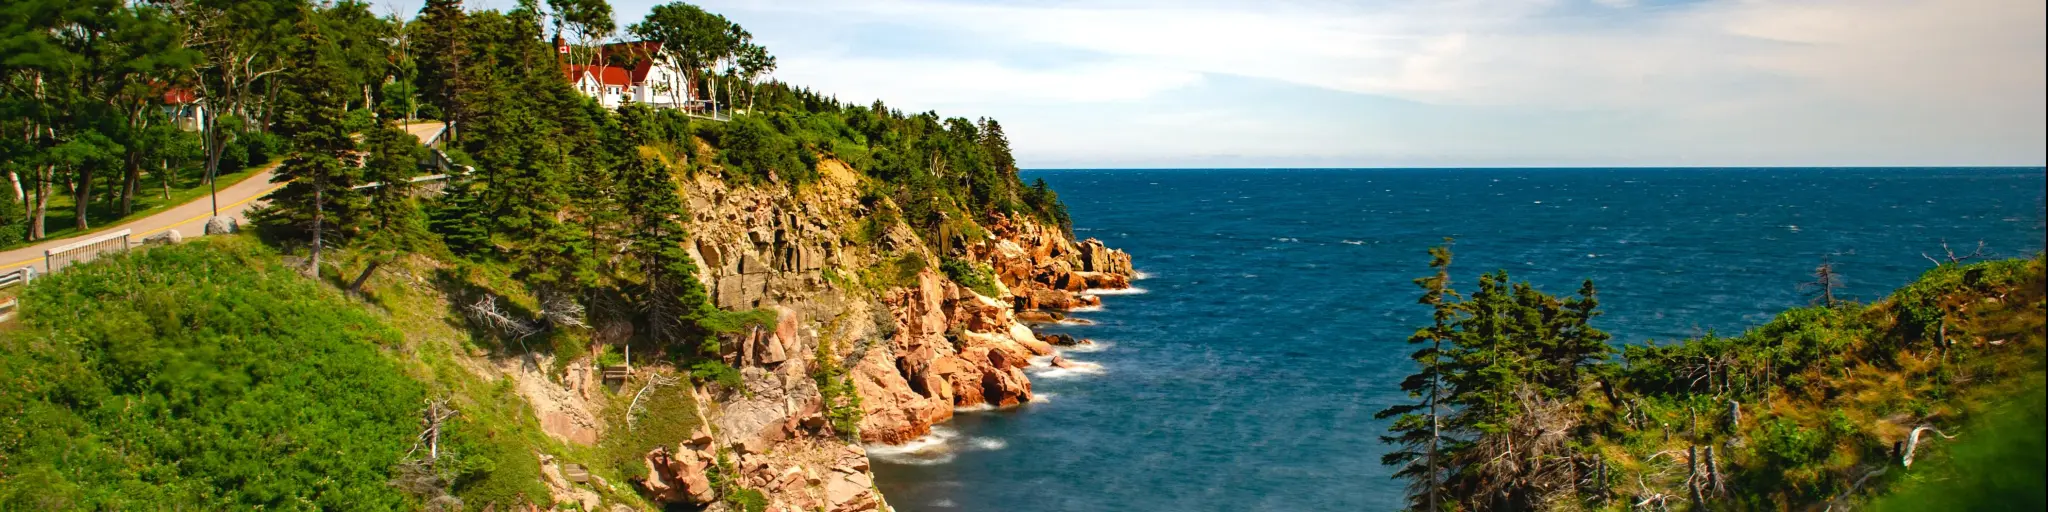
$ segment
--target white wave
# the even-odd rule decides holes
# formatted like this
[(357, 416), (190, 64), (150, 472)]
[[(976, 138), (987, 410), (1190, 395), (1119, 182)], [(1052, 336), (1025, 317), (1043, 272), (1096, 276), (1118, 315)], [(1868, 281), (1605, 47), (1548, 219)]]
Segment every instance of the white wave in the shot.
[(1147, 272), (1134, 270), (1134, 274), (1131, 279), (1134, 280), (1143, 280), (1153, 278), (1153, 274)]
[(1066, 311), (1070, 313), (1093, 312), (1098, 312), (1103, 310), (1103, 306), (1099, 305), (1094, 305), (1090, 306), (1085, 306), (1069, 309)]
[(940, 499), (930, 503), (930, 506), (937, 508), (953, 508), (958, 507), (956, 503), (949, 499)]
[(1363, 245), (1364, 243), (1363, 241), (1351, 240), (1342, 240), (1341, 243), (1349, 245)]
[(1115, 343), (1096, 340), (1091, 340), (1093, 343), (1070, 346), (1063, 346), (1055, 347), (1055, 350), (1060, 353), (1090, 353), (1099, 352), (1108, 348)]
[(934, 465), (951, 463), (956, 457), (950, 445), (951, 441), (959, 436), (958, 432), (950, 428), (942, 426), (934, 426), (930, 433), (901, 445), (889, 445), (877, 444), (863, 446), (870, 457), (891, 463), (909, 465)]
[(1085, 376), (1099, 375), (1107, 371), (1099, 364), (1068, 359), (1069, 367), (1065, 368), (1047, 366), (1043, 367), (1032, 366), (1026, 370), (1036, 377), (1051, 379), (1061, 379)]
[(1104, 296), (1107, 295), (1134, 295), (1148, 293), (1144, 288), (1130, 287), (1132, 288), (1114, 289), (1088, 289), (1083, 292), (1090, 295)]
[(954, 410), (956, 414), (963, 413), (983, 412), (997, 410), (994, 405), (987, 403), (965, 406), (955, 406)]
[(969, 440), (968, 445), (975, 450), (988, 451), (992, 451), (1001, 450), (1007, 447), (1007, 442), (1000, 438), (976, 437)]
[(1039, 392), (1034, 394), (1030, 403), (1041, 404), (1050, 402), (1058, 394), (1047, 392)]

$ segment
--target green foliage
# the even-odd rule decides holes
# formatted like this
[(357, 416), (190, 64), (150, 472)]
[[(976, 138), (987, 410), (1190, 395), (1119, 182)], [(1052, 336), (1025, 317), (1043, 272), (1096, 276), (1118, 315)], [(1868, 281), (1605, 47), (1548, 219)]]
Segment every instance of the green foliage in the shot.
[(715, 383), (728, 389), (743, 389), (743, 381), (739, 371), (721, 361), (713, 359), (704, 359), (691, 364), (690, 371), (692, 378), (700, 382)]
[[(1883, 512), (1934, 510), (2048, 510), (2048, 488), (2041, 483), (2048, 480), (2048, 436), (2041, 427), (2048, 422), (2048, 389), (2038, 380), (2028, 385), (2031, 389), (1993, 404), (1988, 412), (1973, 419), (1944, 454), (1922, 455), (1893, 491), (1875, 501), (1871, 509)], [(1925, 446), (1948, 441), (1929, 437)]]
[(992, 270), (986, 265), (959, 259), (945, 258), (941, 265), (941, 270), (951, 279), (957, 283), (970, 289), (981, 295), (988, 297), (1002, 297), (997, 287), (998, 283)]
[(850, 441), (858, 441), (859, 428), (863, 415), (861, 400), (850, 375), (839, 360), (832, 343), (826, 340), (819, 346), (812, 376), (819, 389), (823, 402), (826, 406), (826, 415), (836, 433)]
[(720, 140), (720, 153), (729, 174), (740, 177), (743, 181), (756, 184), (766, 182), (772, 177), (794, 184), (808, 183), (816, 180), (817, 172), (798, 157), (797, 142), (785, 136), (756, 116), (742, 116), (728, 123)]
[(741, 488), (733, 491), (727, 498), (727, 502), (732, 504), (740, 510), (747, 512), (765, 512), (768, 501), (763, 493), (754, 489)]
[(923, 255), (915, 252), (904, 252), (893, 257), (881, 259), (869, 267), (862, 270), (860, 278), (863, 286), (871, 290), (883, 290), (917, 285), (918, 275), (930, 266)]
[(742, 311), (718, 311), (706, 314), (698, 325), (714, 334), (736, 334), (745, 332), (751, 328), (773, 329), (778, 319), (778, 314), (774, 309), (759, 308)]
[[(643, 383), (634, 383), (619, 394), (605, 412), (608, 428), (599, 442), (607, 463), (627, 479), (645, 478), (647, 470), (644, 459), (645, 455), (656, 448), (674, 449), (702, 425), (702, 418), (698, 417), (693, 395), (686, 388), (658, 386), (649, 389), (635, 411), (627, 411)], [(636, 414), (637, 418), (628, 421), (627, 414)]]
[(595, 359), (596, 363), (599, 367), (606, 367), (622, 365), (626, 363), (625, 355), (619, 350), (608, 344), (599, 346), (601, 347)]
[(274, 508), (412, 508), (405, 497), (384, 482), (416, 435), (422, 387), (406, 377), (379, 349), (397, 344), (404, 335), (278, 264), (273, 256), (245, 239), (211, 239), (101, 259), (36, 281), (25, 293), (22, 327), (0, 335), (0, 439), (0, 508), (20, 510), (178, 508), (229, 509)]

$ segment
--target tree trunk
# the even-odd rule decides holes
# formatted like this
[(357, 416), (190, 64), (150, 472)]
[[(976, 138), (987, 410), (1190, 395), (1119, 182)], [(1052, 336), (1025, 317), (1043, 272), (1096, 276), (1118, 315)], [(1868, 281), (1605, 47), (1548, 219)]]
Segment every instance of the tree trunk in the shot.
[(381, 265), (381, 261), (372, 260), (358, 277), (349, 284), (348, 291), (361, 296), (363, 287), (366, 282)]
[(51, 192), (51, 182), (54, 176), (54, 165), (46, 164), (39, 169), (39, 178), (35, 186), (35, 199), (33, 207), (33, 214), (30, 219), (30, 240), (42, 240), (46, 235), (46, 218), (48, 199)]
[(18, 172), (10, 170), (8, 174), (15, 202), (26, 205), (27, 199)]
[(74, 182), (74, 187), (73, 191), (76, 229), (83, 231), (89, 229), (87, 215), (90, 198), (90, 192), (92, 188), (92, 166), (88, 165), (77, 168), (77, 178)]
[(318, 280), (323, 239), (324, 207), (323, 187), (317, 181), (314, 185), (315, 199), (315, 212), (313, 220), (312, 246), (310, 253), (310, 262), (309, 271), (314, 278)]
[(124, 217), (132, 213), (133, 199), (138, 190), (142, 169), (138, 155), (131, 152), (127, 165), (124, 181), (120, 195), (120, 212)]

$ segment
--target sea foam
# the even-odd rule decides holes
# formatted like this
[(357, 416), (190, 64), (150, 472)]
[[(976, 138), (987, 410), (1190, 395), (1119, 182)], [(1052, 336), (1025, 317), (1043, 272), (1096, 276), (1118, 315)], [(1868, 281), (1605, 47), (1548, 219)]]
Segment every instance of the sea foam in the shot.
[(1148, 293), (1144, 288), (1130, 287), (1132, 288), (1114, 289), (1087, 289), (1083, 293), (1100, 296), (1109, 295), (1134, 295)]
[(956, 457), (948, 443), (959, 437), (958, 432), (946, 426), (934, 426), (930, 433), (901, 445), (888, 445), (880, 444), (864, 446), (869, 456), (889, 463), (908, 465), (936, 465), (952, 462)]

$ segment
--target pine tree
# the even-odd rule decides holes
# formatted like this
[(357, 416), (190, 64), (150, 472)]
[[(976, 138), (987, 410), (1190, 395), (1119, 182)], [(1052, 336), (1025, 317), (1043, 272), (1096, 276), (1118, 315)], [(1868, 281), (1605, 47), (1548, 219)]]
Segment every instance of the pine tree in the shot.
[(468, 19), (460, 0), (427, 0), (410, 28), (417, 31), (412, 35), (417, 72), (418, 90), (428, 104), (439, 110), (441, 119), (452, 122), (467, 119), (459, 99), (465, 84), (462, 78), (470, 52), (468, 41)]
[(1443, 510), (1442, 484), (1445, 469), (1441, 455), (1443, 437), (1441, 401), (1445, 394), (1444, 372), (1448, 364), (1443, 344), (1453, 339), (1453, 326), (1460, 316), (1456, 292), (1451, 289), (1448, 268), (1452, 260), (1451, 239), (1445, 238), (1445, 245), (1429, 249), (1435, 275), (1414, 280), (1425, 292), (1417, 302), (1432, 307), (1432, 323), (1408, 337), (1409, 344), (1427, 344), (1410, 356), (1419, 366), (1419, 371), (1403, 380), (1401, 390), (1420, 402), (1393, 406), (1377, 413), (1376, 418), (1396, 417), (1395, 423), (1388, 428), (1392, 434), (1380, 437), (1383, 441), (1400, 447), (1382, 457), (1382, 464), (1399, 467), (1393, 477), (1409, 479), (1409, 509), (1430, 511)]
[(370, 259), (363, 271), (349, 286), (349, 290), (360, 292), (362, 286), (382, 264), (414, 251), (431, 237), (414, 195), (415, 187), (411, 179), (419, 175), (420, 166), (429, 156), (428, 150), (406, 131), (390, 124), (385, 124), (364, 134), (363, 149), (365, 154), (363, 181), (376, 184), (364, 191), (367, 200), (356, 223), (359, 227), (361, 244)]
[(330, 218), (351, 219), (359, 208), (360, 196), (351, 190), (359, 173), (355, 160), (355, 143), (344, 125), (347, 85), (325, 56), (328, 43), (312, 20), (303, 17), (298, 24), (300, 38), (292, 43), (290, 57), (300, 65), (285, 75), (279, 100), (283, 111), (274, 131), (290, 140), (291, 154), (275, 174), (272, 182), (286, 185), (270, 195), (271, 205), (258, 217), (266, 223), (292, 230), (305, 228), (311, 232), (309, 271), (317, 274), (324, 246), (330, 244)]
[[(648, 325), (651, 338), (661, 343), (673, 345), (689, 342), (698, 332), (696, 323), (711, 307), (705, 288), (697, 277), (697, 268), (685, 249), (690, 240), (683, 224), (688, 215), (672, 174), (657, 158), (637, 157), (627, 159), (619, 168), (618, 203), (625, 217), (628, 254), (637, 270), (638, 283), (634, 288)], [(615, 144), (636, 146), (653, 142), (658, 135), (650, 119), (651, 113), (643, 108), (621, 109), (621, 135)]]
[(1564, 313), (1557, 344), (1544, 357), (1554, 373), (1544, 383), (1551, 388), (1568, 393), (1575, 392), (1583, 369), (1605, 358), (1614, 351), (1609, 343), (1611, 336), (1606, 332), (1590, 325), (1593, 319), (1601, 316), (1596, 288), (1592, 280), (1588, 279), (1583, 281), (1577, 296), (1567, 299), (1563, 303)]

